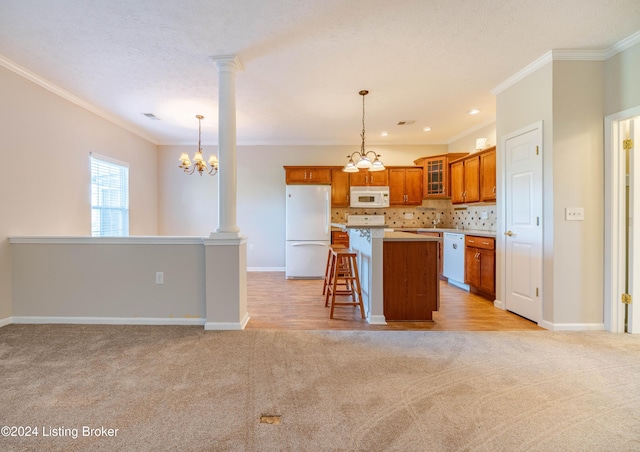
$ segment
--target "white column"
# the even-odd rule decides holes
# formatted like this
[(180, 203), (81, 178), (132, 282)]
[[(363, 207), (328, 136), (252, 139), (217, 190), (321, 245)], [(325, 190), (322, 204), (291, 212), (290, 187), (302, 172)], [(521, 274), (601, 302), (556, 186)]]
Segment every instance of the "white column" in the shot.
[(235, 82), (236, 72), (243, 69), (241, 62), (234, 56), (210, 57), (215, 62), (219, 77), (219, 108), (218, 149), (219, 169), (218, 176), (219, 192), (219, 225), (215, 232), (211, 233), (209, 238), (204, 240), (205, 248), (205, 273), (206, 317), (205, 330), (234, 330), (243, 329), (249, 320), (247, 309), (247, 285), (246, 238), (242, 236), (236, 223), (237, 184), (236, 171), (236, 117)]
[(218, 208), (218, 222), (217, 233), (238, 233), (239, 229), (236, 223), (237, 183), (236, 144), (236, 72), (244, 69), (237, 56), (215, 56), (210, 58), (215, 62), (219, 76), (218, 93), (218, 151), (219, 155), (218, 190), (219, 197)]

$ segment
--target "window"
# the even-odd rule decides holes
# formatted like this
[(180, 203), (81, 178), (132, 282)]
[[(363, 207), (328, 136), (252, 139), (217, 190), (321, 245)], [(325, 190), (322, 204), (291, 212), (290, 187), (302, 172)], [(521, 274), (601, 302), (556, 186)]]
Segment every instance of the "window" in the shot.
[(129, 236), (129, 171), (128, 164), (109, 159), (92, 153), (90, 157), (91, 169), (91, 236)]

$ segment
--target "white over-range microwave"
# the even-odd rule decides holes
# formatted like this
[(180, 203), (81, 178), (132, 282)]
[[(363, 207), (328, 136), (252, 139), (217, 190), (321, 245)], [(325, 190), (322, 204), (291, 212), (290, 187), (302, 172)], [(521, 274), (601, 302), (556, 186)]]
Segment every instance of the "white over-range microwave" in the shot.
[(350, 207), (367, 208), (382, 208), (389, 207), (390, 203), (389, 196), (389, 186), (352, 186), (350, 189)]

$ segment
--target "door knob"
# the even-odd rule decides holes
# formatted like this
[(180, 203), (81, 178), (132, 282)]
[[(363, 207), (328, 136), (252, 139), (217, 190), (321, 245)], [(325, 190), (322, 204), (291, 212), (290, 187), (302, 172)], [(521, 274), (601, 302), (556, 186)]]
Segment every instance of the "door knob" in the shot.
[(504, 235), (510, 236), (514, 236), (517, 234), (515, 234), (511, 231), (510, 230), (506, 232), (505, 231)]

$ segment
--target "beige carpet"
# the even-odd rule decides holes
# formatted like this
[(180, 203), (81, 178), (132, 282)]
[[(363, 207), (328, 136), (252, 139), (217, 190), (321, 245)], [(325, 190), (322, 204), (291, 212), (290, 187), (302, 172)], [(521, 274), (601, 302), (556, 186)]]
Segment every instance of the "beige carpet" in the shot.
[[(199, 327), (27, 325), (11, 325), (0, 329), (0, 425), (38, 428), (38, 437), (0, 437), (0, 450), (314, 450), (429, 450), (482, 451), (555, 450), (640, 451), (640, 337), (601, 333), (501, 332), (421, 332), (278, 331), (206, 332)], [(113, 429), (117, 436), (82, 437), (83, 427)], [(279, 424), (259, 423), (261, 415), (281, 416)]]

